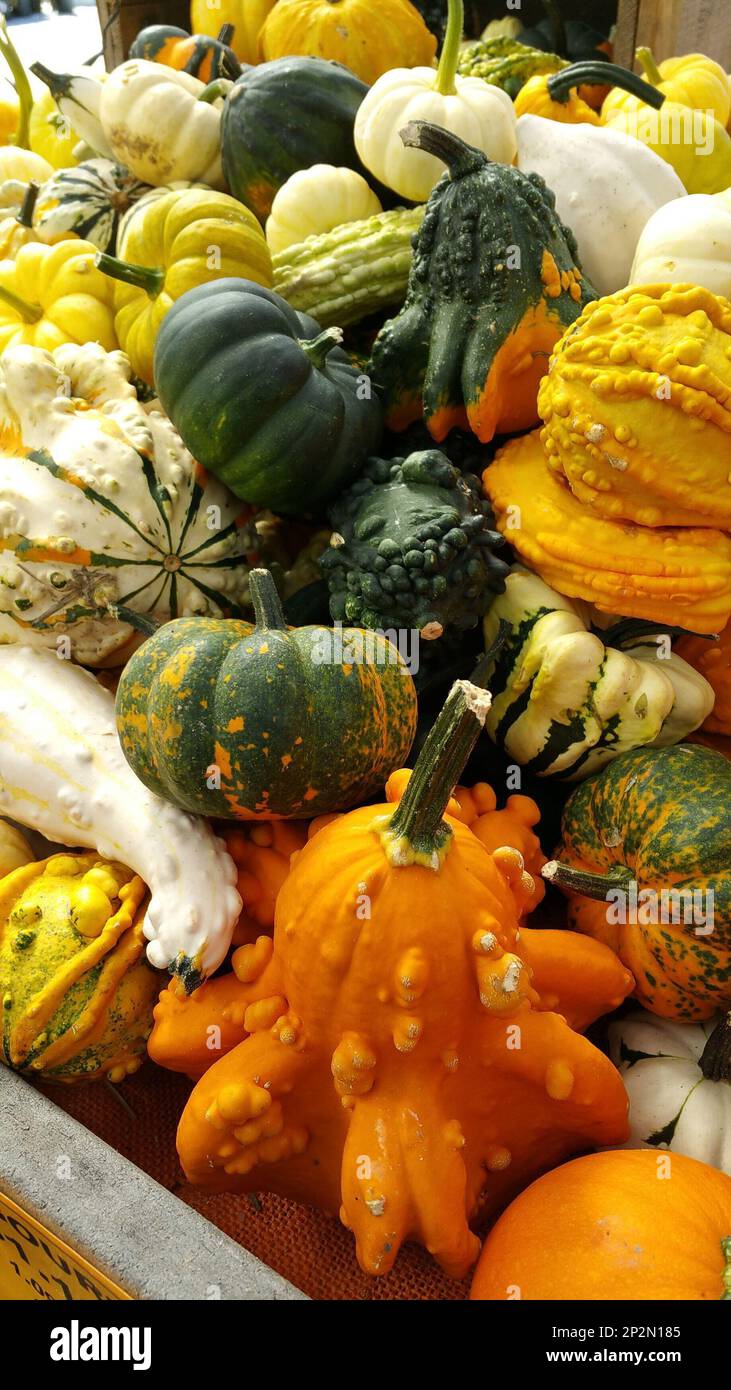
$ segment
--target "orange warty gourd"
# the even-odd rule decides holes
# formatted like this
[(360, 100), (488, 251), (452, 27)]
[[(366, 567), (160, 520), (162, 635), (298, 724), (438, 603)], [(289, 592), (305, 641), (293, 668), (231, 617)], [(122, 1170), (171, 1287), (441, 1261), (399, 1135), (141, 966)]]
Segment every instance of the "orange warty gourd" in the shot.
[[(187, 1178), (211, 1190), (269, 1189), (337, 1212), (353, 1232), (360, 1266), (372, 1274), (387, 1274), (406, 1238), (423, 1242), (452, 1276), (462, 1277), (477, 1257), (479, 1242), (467, 1222), (499, 1205), (535, 1173), (586, 1145), (621, 1143), (627, 1132), (625, 1090), (612, 1064), (558, 1014), (546, 1010), (522, 953), (519, 917), (533, 886), (519, 853), (506, 847), (491, 855), (464, 824), (444, 813), (453, 787), (485, 720), (490, 696), (466, 682), (457, 682), (426, 742), (401, 801), (358, 809), (325, 825), (300, 852), (277, 900), (274, 935), (239, 948), (232, 959), (242, 990), (247, 1038), (207, 1070), (194, 1088), (179, 1124), (178, 1150)], [(597, 1011), (617, 1006), (632, 984), (631, 975), (614, 961), (611, 995)], [(577, 974), (566, 937), (565, 971)], [(519, 1028), (520, 1047), (508, 1044)]]
[(710, 642), (701, 638), (691, 636), (683, 637), (676, 645), (676, 651), (708, 680), (715, 693), (714, 707), (702, 726), (704, 732), (731, 736), (731, 622), (720, 633), (717, 642)]
[(370, 87), (387, 70), (404, 67), (431, 66), (437, 47), (436, 37), (428, 30), (420, 13), (409, 0), (379, 0), (375, 10), (371, 0), (280, 0), (271, 10), (260, 32), (259, 41), (264, 60), (274, 60), (289, 56), (308, 56), (340, 62)]
[(220, 824), (219, 831), (238, 870), (236, 887), (243, 901), (243, 911), (234, 931), (232, 943), (238, 945), (255, 940), (262, 929), (271, 930), (274, 924), (274, 915), (277, 896), (290, 870), (291, 856), (303, 846), (307, 839), (309, 821), (279, 821), (236, 825)]
[(527, 1188), (504, 1212), (487, 1237), (472, 1285), (471, 1299), (487, 1301), (604, 1300), (718, 1301), (731, 1299), (731, 1179), (718, 1170), (679, 1154), (644, 1149), (591, 1154), (554, 1169)]

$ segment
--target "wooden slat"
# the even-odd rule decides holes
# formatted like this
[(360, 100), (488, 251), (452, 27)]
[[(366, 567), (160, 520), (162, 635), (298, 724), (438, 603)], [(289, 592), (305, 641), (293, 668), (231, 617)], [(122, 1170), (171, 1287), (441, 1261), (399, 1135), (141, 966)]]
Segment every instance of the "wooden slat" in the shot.
[(692, 52), (701, 52), (716, 59), (727, 70), (731, 69), (731, 0), (619, 0), (617, 28), (615, 46), (616, 62), (632, 67), (635, 48), (640, 45), (650, 47), (657, 61), (676, 55)]
[(126, 58), (130, 45), (140, 30), (150, 24), (162, 23), (175, 25), (187, 29), (189, 25), (189, 0), (131, 0), (131, 4), (123, 0), (96, 0), (104, 42), (104, 53), (105, 65), (108, 72)]

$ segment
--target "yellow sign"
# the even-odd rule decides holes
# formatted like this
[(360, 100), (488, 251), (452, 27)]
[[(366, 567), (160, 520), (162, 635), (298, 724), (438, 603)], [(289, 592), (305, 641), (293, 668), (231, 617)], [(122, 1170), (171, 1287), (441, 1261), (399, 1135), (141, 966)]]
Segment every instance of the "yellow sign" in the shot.
[(13, 1201), (0, 1191), (0, 1300), (21, 1301), (61, 1300), (105, 1301), (129, 1300), (130, 1296)]

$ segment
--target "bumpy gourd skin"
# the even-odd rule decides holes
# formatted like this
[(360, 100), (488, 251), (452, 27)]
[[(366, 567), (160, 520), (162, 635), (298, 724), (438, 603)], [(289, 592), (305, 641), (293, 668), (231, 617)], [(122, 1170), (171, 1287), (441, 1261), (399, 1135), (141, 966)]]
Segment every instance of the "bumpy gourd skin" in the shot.
[(681, 638), (677, 646), (678, 654), (706, 678), (715, 692), (715, 703), (703, 726), (704, 731), (731, 736), (731, 626), (727, 625), (717, 642), (710, 643), (702, 638), (689, 636)]
[(731, 539), (719, 530), (703, 527), (651, 528), (601, 517), (577, 499), (564, 481), (547, 467), (539, 430), (504, 445), (483, 475), (483, 486), (492, 503), (498, 528), (524, 561), (550, 585), (564, 595), (586, 599), (603, 612), (646, 619), (702, 633), (720, 633), (731, 615)]
[(427, 140), (435, 130), (439, 148), (419, 145), (449, 161), (450, 170), (433, 189), (416, 243), (406, 302), (399, 315), (385, 324), (374, 345), (370, 369), (385, 398), (387, 426), (400, 431), (423, 413), (432, 437), (440, 443), (453, 427), (468, 427), (485, 443), (497, 433), (528, 429), (537, 421), (536, 392), (553, 346), (595, 293), (580, 272), (574, 235), (555, 215), (555, 198), (539, 176), (489, 161), (481, 152), (430, 125)]
[(541, 435), (549, 467), (568, 482), (575, 495), (600, 515), (653, 527), (705, 525), (728, 529), (731, 525), (731, 304), (698, 285), (654, 285), (624, 289), (589, 306), (560, 342), (539, 390), (538, 407), (545, 426)]
[(337, 542), (319, 558), (329, 580), (332, 617), (376, 629), (418, 628), (425, 638), (451, 635), (474, 626), (489, 604), (492, 594), (503, 590), (507, 564), (493, 553), (501, 544), (499, 533), (491, 529), (493, 518), (489, 507), (480, 497), (476, 479), (462, 475), (440, 451), (425, 450), (397, 460), (370, 459), (357, 483), (340, 496), (329, 513)]
[(537, 74), (548, 74), (568, 66), (568, 62), (555, 54), (536, 49), (507, 36), (499, 36), (494, 38), (479, 40), (463, 47), (458, 60), (457, 70), (460, 75), (479, 77), (493, 85), (501, 87), (514, 100), (527, 81)]

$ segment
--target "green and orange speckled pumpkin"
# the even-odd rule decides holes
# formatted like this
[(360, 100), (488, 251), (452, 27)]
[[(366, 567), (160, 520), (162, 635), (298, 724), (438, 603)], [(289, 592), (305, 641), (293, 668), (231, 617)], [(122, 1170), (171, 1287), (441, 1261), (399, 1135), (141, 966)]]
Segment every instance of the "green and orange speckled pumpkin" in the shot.
[(165, 625), (128, 661), (117, 691), (117, 722), (122, 748), (134, 772), (150, 790), (189, 811), (227, 819), (296, 819), (344, 809), (367, 798), (407, 756), (416, 728), (416, 691), (410, 675), (396, 648), (378, 633), (315, 626), (287, 629), (272, 577), (267, 570), (251, 570), (249, 578), (257, 625), (232, 620), (182, 619)]
[(143, 920), (149, 897), (144, 882), (120, 863), (101, 860), (97, 854), (62, 854), (15, 869), (0, 882), (0, 994), (3, 1000), (2, 1027), (2, 1060), (13, 1069), (59, 1081), (74, 1081), (103, 1076), (118, 1082), (141, 1065), (152, 1022), (152, 1008), (160, 987), (160, 976), (145, 962)]
[(564, 812), (559, 859), (545, 866), (543, 875), (570, 893), (569, 924), (612, 947), (635, 975), (637, 995), (646, 1009), (665, 1017), (700, 1021), (731, 1004), (731, 765), (720, 753), (696, 744), (681, 744), (666, 748), (639, 748), (623, 755), (572, 793)]

